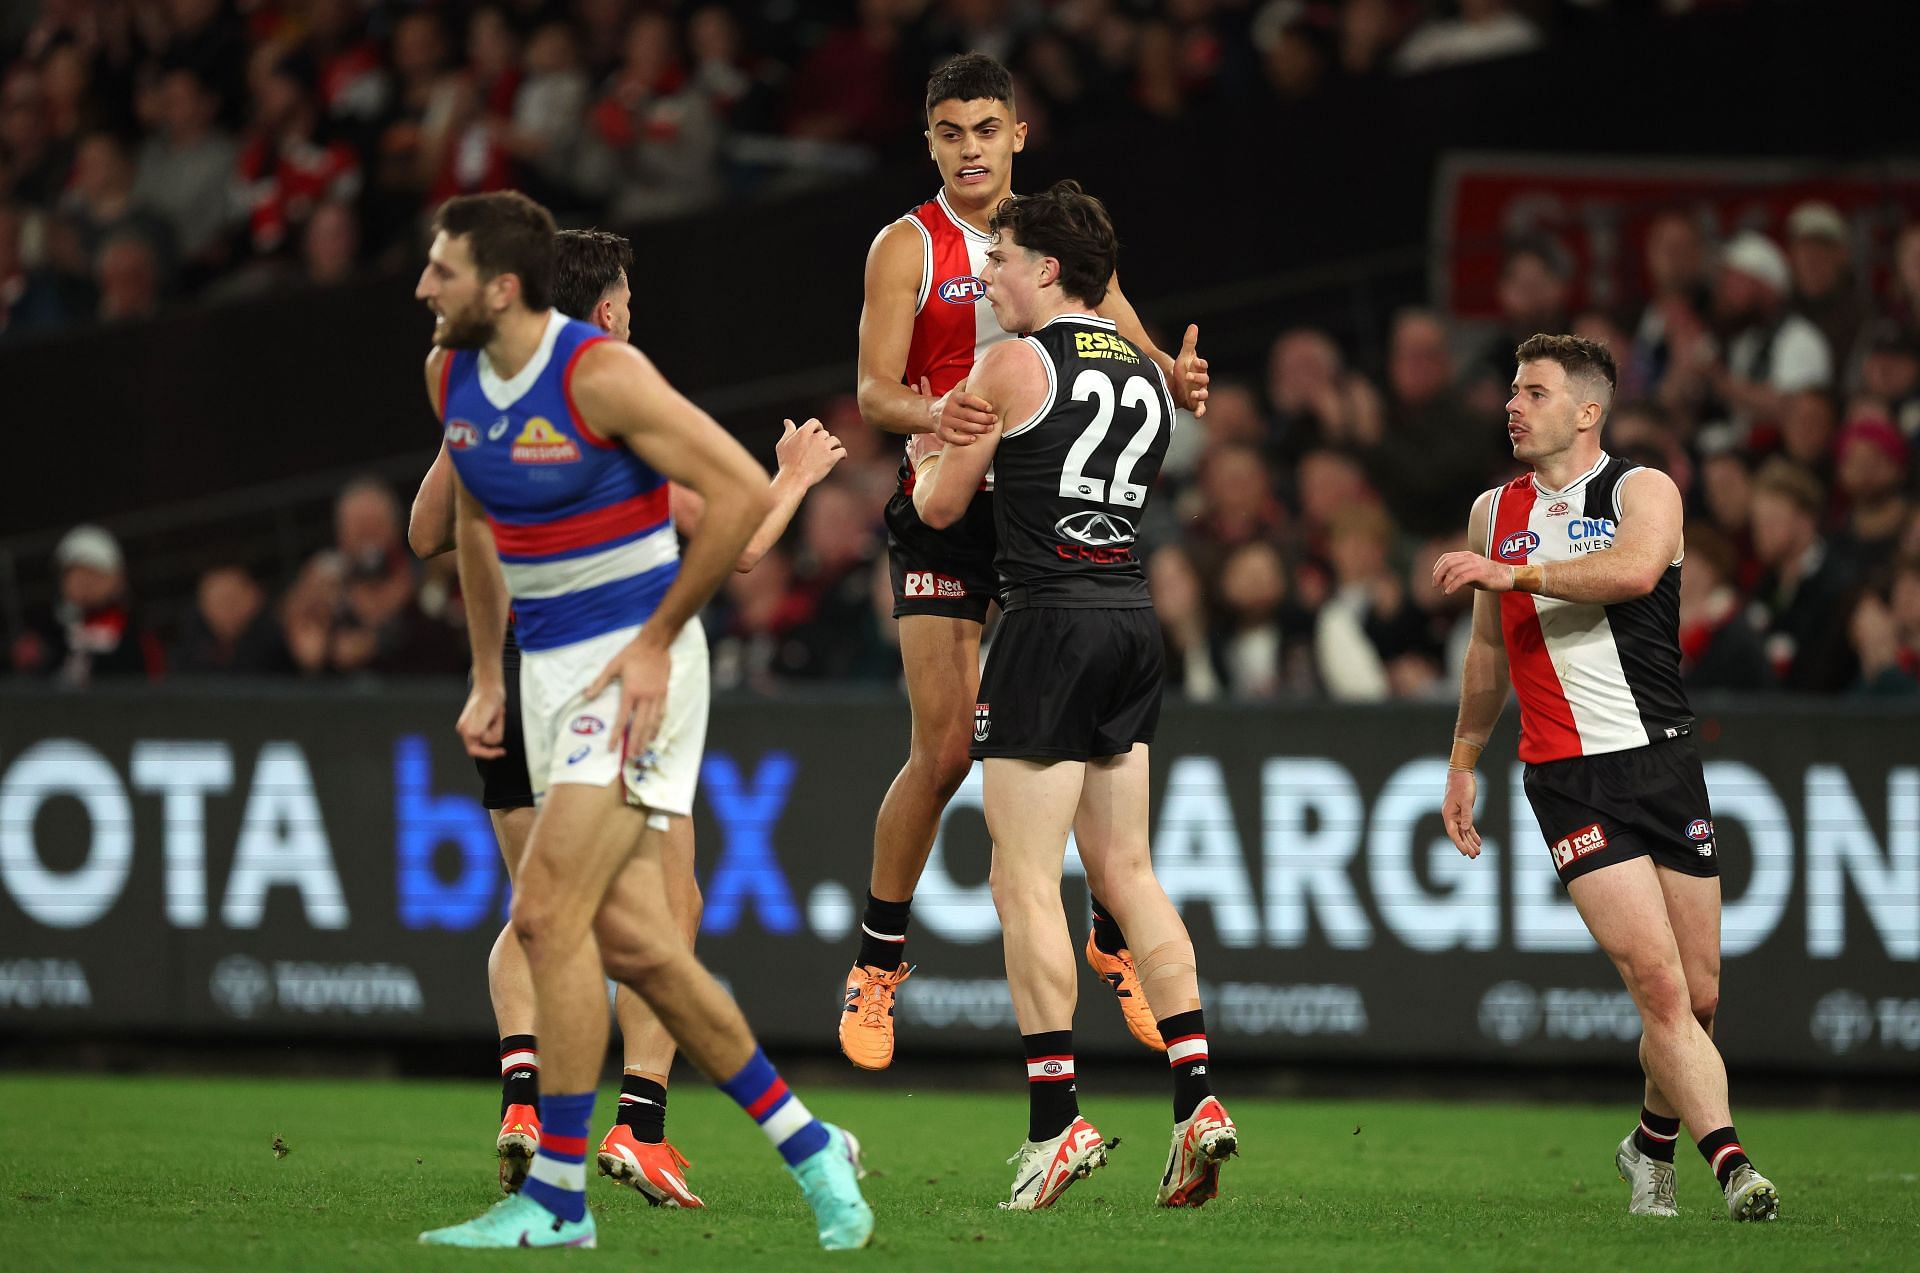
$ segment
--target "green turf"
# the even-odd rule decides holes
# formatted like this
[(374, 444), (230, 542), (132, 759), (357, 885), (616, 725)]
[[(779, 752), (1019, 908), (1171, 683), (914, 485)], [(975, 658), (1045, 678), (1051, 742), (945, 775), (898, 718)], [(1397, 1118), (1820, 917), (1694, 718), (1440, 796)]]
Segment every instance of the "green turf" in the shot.
[(1024, 1096), (826, 1089), (806, 1093), (816, 1113), (853, 1127), (867, 1142), (879, 1228), (873, 1252), (829, 1257), (818, 1251), (799, 1195), (755, 1130), (717, 1094), (689, 1082), (673, 1094), (672, 1127), (707, 1211), (659, 1211), (601, 1179), (590, 1185), (601, 1250), (538, 1254), (424, 1250), (414, 1244), (419, 1229), (465, 1220), (494, 1201), (489, 1085), (422, 1082), (40, 1077), (0, 1077), (0, 1121), (16, 1151), (0, 1167), (0, 1244), (7, 1273), (41, 1269), (463, 1270), (555, 1265), (578, 1269), (783, 1270), (828, 1262), (894, 1270), (999, 1269), (1300, 1269), (1914, 1269), (1920, 1255), (1920, 1115), (1755, 1111), (1741, 1122), (1743, 1138), (1783, 1190), (1783, 1220), (1767, 1226), (1729, 1224), (1705, 1164), (1682, 1146), (1679, 1221), (1630, 1220), (1610, 1157), (1631, 1110), (1378, 1101), (1233, 1101), (1245, 1154), (1226, 1169), (1221, 1198), (1201, 1211), (1160, 1212), (1151, 1203), (1165, 1153), (1167, 1108), (1161, 1099), (1093, 1097), (1085, 1110), (1119, 1146), (1108, 1169), (1075, 1187), (1052, 1213), (999, 1214), (1012, 1169), (1002, 1165), (1024, 1133)]

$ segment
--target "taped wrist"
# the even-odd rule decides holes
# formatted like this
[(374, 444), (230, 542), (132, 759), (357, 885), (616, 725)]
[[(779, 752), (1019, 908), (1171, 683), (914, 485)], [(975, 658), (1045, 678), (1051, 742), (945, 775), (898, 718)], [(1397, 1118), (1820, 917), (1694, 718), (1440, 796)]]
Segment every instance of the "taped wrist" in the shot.
[(1475, 768), (1484, 748), (1484, 744), (1478, 744), (1455, 735), (1453, 739), (1448, 765), (1449, 771), (1459, 771), (1472, 772)]
[(1544, 592), (1544, 564), (1518, 566), (1513, 568), (1513, 590), (1531, 594), (1538, 594)]

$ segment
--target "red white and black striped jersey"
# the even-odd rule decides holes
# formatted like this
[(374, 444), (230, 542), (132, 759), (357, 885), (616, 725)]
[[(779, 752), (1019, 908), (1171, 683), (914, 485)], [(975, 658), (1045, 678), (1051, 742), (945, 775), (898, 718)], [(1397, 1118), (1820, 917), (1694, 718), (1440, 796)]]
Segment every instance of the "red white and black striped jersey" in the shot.
[[(1511, 679), (1521, 706), (1520, 759), (1534, 764), (1643, 746), (1688, 732), (1693, 720), (1681, 682), (1678, 614), (1681, 561), (1673, 560), (1650, 594), (1610, 605), (1573, 602), (1515, 591), (1498, 595)], [(1489, 557), (1509, 565), (1560, 563), (1612, 548), (1621, 518), (1621, 482), (1640, 467), (1603, 453), (1594, 467), (1563, 490), (1548, 490), (1529, 474), (1493, 491), (1489, 522)]]
[[(987, 348), (1012, 336), (1001, 328), (990, 305), (985, 303), (984, 264), (992, 237), (968, 224), (950, 207), (944, 189), (901, 219), (917, 231), (922, 245), (922, 268), (911, 341), (903, 380), (912, 387), (926, 377), (935, 396), (943, 395), (968, 376)], [(903, 460), (901, 471), (902, 490), (912, 490), (912, 467)]]

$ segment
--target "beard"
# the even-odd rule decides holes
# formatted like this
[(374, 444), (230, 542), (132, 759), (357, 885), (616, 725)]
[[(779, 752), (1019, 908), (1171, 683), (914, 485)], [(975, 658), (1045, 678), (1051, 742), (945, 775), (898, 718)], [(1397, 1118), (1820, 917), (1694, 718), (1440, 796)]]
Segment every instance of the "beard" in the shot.
[(487, 316), (480, 305), (476, 304), (458, 312), (445, 314), (436, 326), (434, 341), (436, 346), (456, 350), (475, 350), (484, 348), (496, 334), (497, 324)]

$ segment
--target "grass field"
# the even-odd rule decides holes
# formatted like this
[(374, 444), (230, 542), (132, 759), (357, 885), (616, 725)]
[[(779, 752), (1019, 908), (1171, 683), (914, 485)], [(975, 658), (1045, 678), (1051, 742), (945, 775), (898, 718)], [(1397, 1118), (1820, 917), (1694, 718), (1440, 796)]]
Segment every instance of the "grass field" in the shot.
[[(1024, 1095), (882, 1092), (814, 1086), (805, 1093), (815, 1112), (852, 1127), (867, 1143), (878, 1228), (874, 1250), (833, 1256), (816, 1251), (805, 1206), (756, 1131), (717, 1094), (692, 1081), (674, 1091), (670, 1125), (708, 1210), (659, 1211), (601, 1178), (590, 1185), (601, 1250), (537, 1254), (428, 1250), (414, 1244), (418, 1230), (469, 1218), (496, 1199), (488, 1118), (497, 1088), (478, 1083), (11, 1076), (0, 1078), (0, 1123), (17, 1152), (0, 1166), (0, 1238), (4, 1270), (483, 1270), (525, 1267), (783, 1270), (829, 1263), (893, 1270), (1103, 1270), (1188, 1268), (1322, 1270), (1476, 1269), (1913, 1269), (1920, 1266), (1920, 1114), (1753, 1111), (1741, 1121), (1742, 1138), (1783, 1191), (1783, 1219), (1767, 1226), (1729, 1224), (1706, 1166), (1683, 1146), (1677, 1222), (1629, 1219), (1610, 1158), (1632, 1110), (1458, 1103), (1232, 1101), (1245, 1152), (1224, 1174), (1222, 1197), (1199, 1212), (1159, 1212), (1151, 1204), (1166, 1145), (1168, 1110), (1160, 1098), (1091, 1097), (1085, 1111), (1119, 1147), (1109, 1168), (1075, 1187), (1051, 1213), (998, 1213), (1024, 1123)], [(603, 1093), (594, 1135), (604, 1130), (611, 1098)]]

